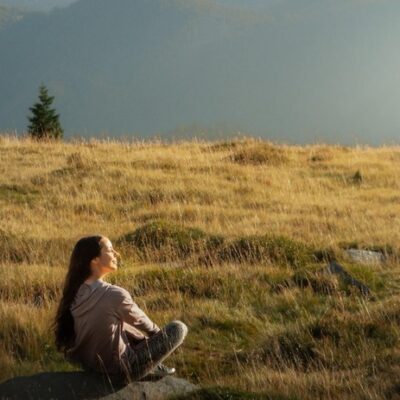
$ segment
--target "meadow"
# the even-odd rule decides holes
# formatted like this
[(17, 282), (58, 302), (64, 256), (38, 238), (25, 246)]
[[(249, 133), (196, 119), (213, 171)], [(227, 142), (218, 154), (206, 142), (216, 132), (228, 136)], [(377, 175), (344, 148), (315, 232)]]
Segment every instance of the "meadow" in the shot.
[[(349, 147), (318, 144), (303, 146), (276, 144), (250, 138), (237, 138), (216, 142), (197, 140), (172, 142), (95, 140), (64, 142), (41, 142), (1, 135), (0, 144), (0, 382), (16, 376), (48, 371), (75, 371), (55, 349), (51, 325), (61, 293), (69, 257), (74, 244), (82, 235), (101, 234), (109, 237), (123, 257), (119, 270), (104, 279), (129, 290), (137, 302), (159, 326), (178, 318), (189, 326), (189, 334), (184, 344), (166, 363), (176, 367), (178, 376), (199, 384), (204, 389), (191, 399), (400, 399), (400, 267), (400, 147)], [(335, 275), (327, 273), (326, 264), (335, 258), (354, 276), (370, 288), (372, 296), (365, 296)], [(385, 263), (367, 266), (350, 260), (344, 251), (349, 248), (377, 250), (385, 255)]]

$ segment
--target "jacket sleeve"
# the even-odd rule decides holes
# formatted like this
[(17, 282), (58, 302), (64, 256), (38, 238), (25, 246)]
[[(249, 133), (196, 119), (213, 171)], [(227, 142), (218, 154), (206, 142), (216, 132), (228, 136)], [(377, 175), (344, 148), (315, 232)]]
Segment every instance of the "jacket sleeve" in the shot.
[(157, 333), (160, 329), (139, 307), (132, 299), (131, 295), (125, 290), (122, 301), (118, 306), (117, 313), (121, 320), (130, 325), (151, 336), (152, 334)]

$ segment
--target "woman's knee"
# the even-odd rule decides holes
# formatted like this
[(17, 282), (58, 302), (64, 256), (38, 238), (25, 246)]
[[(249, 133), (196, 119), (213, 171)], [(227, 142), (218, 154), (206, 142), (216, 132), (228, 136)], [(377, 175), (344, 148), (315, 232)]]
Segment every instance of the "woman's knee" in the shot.
[(185, 337), (186, 336), (188, 332), (188, 328), (186, 324), (185, 325), (182, 321), (176, 320), (174, 321), (172, 321), (171, 324), (173, 324), (177, 330), (181, 331), (183, 336)]
[(174, 335), (179, 337), (183, 340), (186, 336), (188, 332), (188, 327), (182, 321), (176, 320), (175, 320), (166, 325), (165, 328), (166, 331), (171, 331), (175, 334)]

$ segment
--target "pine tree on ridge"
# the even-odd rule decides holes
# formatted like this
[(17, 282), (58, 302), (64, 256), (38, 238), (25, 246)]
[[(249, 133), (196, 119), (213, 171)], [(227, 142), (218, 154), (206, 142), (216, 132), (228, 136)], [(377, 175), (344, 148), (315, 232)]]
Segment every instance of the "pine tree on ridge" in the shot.
[(30, 124), (28, 128), (28, 132), (31, 137), (37, 139), (61, 139), (63, 136), (63, 130), (60, 124), (59, 118), (59, 114), (57, 114), (55, 109), (51, 108), (51, 106), (54, 100), (54, 96), (49, 96), (48, 90), (44, 84), (41, 84), (39, 88), (39, 101), (29, 108), (33, 116), (28, 117)]

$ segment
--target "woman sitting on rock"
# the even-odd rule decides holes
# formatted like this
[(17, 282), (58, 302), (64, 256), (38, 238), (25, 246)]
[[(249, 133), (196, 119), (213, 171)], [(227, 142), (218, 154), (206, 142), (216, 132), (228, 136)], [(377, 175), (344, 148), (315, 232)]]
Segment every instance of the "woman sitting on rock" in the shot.
[(150, 373), (161, 376), (174, 373), (175, 369), (164, 366), (161, 362), (181, 345), (187, 333), (187, 326), (179, 321), (173, 321), (161, 329), (144, 313), (132, 299), (128, 291), (120, 287), (103, 281), (104, 276), (117, 270), (117, 254), (108, 238), (101, 236), (83, 237), (76, 243), (71, 256), (62, 296), (54, 323), (54, 329), (57, 349), (63, 352), (67, 360), (80, 364), (85, 370), (91, 370), (122, 378), (128, 381), (141, 379)]

